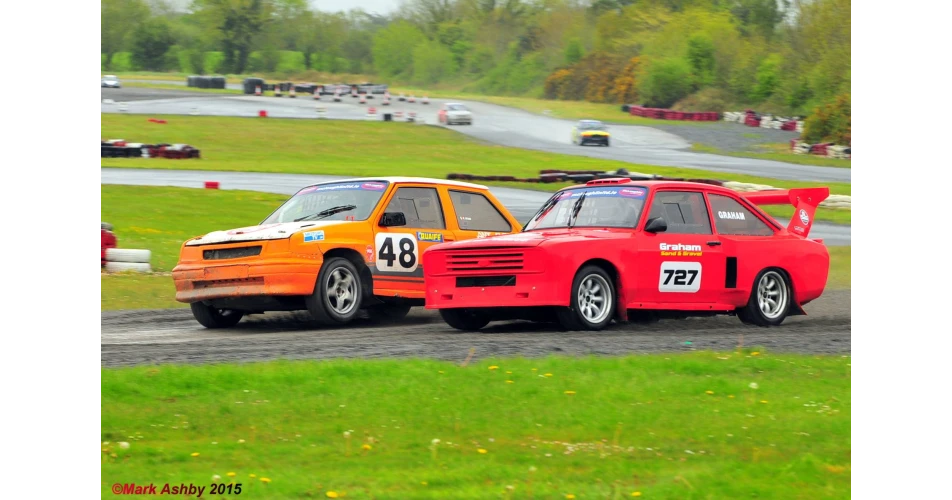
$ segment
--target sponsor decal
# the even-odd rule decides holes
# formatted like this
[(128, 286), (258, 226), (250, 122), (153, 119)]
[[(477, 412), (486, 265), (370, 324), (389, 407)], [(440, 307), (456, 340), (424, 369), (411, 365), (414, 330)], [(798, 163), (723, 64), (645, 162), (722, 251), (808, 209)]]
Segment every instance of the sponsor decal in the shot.
[(312, 186), (302, 190), (297, 194), (304, 194), (314, 192), (350, 191), (351, 190), (366, 190), (381, 191), (385, 190), (387, 185), (385, 183), (375, 182), (366, 182), (362, 183), (352, 183), (329, 185)]
[(805, 228), (801, 226), (797, 225), (794, 225), (793, 228), (794, 232), (800, 233), (804, 233), (805, 232)]
[(645, 197), (645, 190), (641, 189), (631, 188), (623, 188), (618, 191), (619, 195), (624, 197), (641, 198)]
[(741, 220), (745, 220), (745, 214), (742, 212), (718, 211), (717, 213), (719, 218), (722, 219)]
[(366, 248), (366, 258), (367, 262), (373, 262), (374, 258), (374, 249), (373, 245), (367, 245)]
[(303, 242), (309, 242), (322, 241), (325, 239), (324, 230), (318, 230), (316, 231), (310, 231), (303, 233)]
[(421, 242), (437, 242), (435, 243), (443, 242), (443, 234), (438, 232), (429, 232), (417, 231), (417, 240)]
[(496, 236), (505, 233), (492, 232), (481, 231), (477, 232), (477, 238), (485, 238), (493, 236)]
[(595, 188), (597, 189), (565, 191), (570, 194), (560, 196), (560, 199), (567, 198), (574, 198), (581, 197), (583, 193), (587, 197), (611, 197), (620, 196), (619, 188), (609, 189), (601, 189)]
[(804, 225), (808, 225), (810, 223), (810, 219), (808, 214), (807, 213), (804, 209), (800, 209), (798, 214), (800, 220)]
[(698, 257), (702, 255), (702, 247), (699, 245), (687, 245), (678, 243), (674, 244), (660, 243), (660, 252), (662, 256), (693, 256)]

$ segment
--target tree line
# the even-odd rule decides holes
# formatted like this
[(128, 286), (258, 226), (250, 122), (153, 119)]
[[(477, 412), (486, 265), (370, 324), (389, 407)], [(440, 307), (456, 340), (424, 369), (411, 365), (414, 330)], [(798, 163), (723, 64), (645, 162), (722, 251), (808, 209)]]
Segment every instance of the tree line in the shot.
[(382, 17), (356, 8), (342, 14), (312, 10), (305, 0), (194, 0), (186, 12), (176, 12), (158, 0), (101, 0), (103, 69), (167, 71), (194, 73), (297, 75), (309, 71), (373, 75), (382, 81), (441, 86), (470, 92), (645, 105), (695, 111), (722, 111), (747, 106), (768, 112), (807, 115), (821, 106), (848, 100), (850, 85), (850, 0), (406, 0), (396, 12)]

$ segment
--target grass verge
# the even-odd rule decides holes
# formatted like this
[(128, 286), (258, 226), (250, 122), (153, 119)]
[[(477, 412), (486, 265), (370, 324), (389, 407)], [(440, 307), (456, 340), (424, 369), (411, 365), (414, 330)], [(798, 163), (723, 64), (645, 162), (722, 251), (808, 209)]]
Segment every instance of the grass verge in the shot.
[[(174, 300), (174, 286), (168, 273), (177, 262), (181, 245), (186, 239), (216, 230), (252, 225), (262, 220), (288, 197), (281, 195), (230, 190), (212, 190), (168, 187), (101, 185), (101, 219), (114, 225), (120, 248), (146, 248), (152, 251), (152, 266), (158, 275), (120, 274), (103, 274), (101, 278), (101, 310), (172, 308), (185, 306)], [(830, 281), (828, 288), (850, 288), (850, 247), (830, 247), (831, 259)]]
[(692, 144), (692, 151), (728, 156), (770, 160), (805, 165), (842, 168), (851, 168), (851, 160), (824, 157), (813, 155), (800, 155), (791, 153), (789, 144), (781, 143), (772, 143), (759, 145), (758, 147), (765, 150), (764, 152), (726, 152), (714, 147), (697, 143)]
[[(119, 137), (138, 142), (188, 143), (202, 150), (202, 159), (178, 161), (137, 158), (101, 158), (101, 165), (110, 167), (265, 172), (363, 176), (399, 173), (403, 175), (444, 178), (450, 173), (469, 173), (481, 175), (511, 175), (519, 177), (537, 177), (540, 169), (593, 170), (615, 170), (619, 168), (673, 177), (718, 179), (770, 185), (781, 188), (820, 186), (829, 186), (833, 194), (850, 194), (850, 184), (795, 182), (674, 167), (661, 167), (534, 151), (486, 144), (442, 128), (399, 123), (192, 116), (166, 116), (167, 124), (150, 123), (147, 116), (112, 114), (101, 114), (101, 134), (103, 138)], [(849, 224), (851, 211), (821, 209), (817, 211), (816, 219)], [(555, 190), (565, 185), (545, 184), (520, 184), (509, 186)], [(768, 207), (772, 216), (788, 217), (792, 210), (785, 207)]]
[(578, 498), (630, 498), (635, 492), (652, 499), (713, 498), (849, 498), (851, 485), (851, 358), (844, 356), (773, 355), (759, 350), (722, 353), (706, 352), (600, 358), (489, 359), (464, 367), (447, 362), (412, 360), (303, 361), (193, 366), (166, 366), (101, 370), (101, 480), (103, 497), (115, 482), (209, 485), (215, 475), (220, 482), (242, 484), (241, 498)]

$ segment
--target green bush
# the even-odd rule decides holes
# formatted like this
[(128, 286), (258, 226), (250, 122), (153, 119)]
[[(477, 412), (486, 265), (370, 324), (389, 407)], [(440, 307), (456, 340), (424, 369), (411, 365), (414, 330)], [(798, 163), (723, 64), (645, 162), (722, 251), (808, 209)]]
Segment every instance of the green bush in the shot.
[(217, 74), (223, 69), (222, 66), (224, 59), (224, 53), (219, 51), (211, 51), (209, 52), (205, 52), (203, 61), (204, 71), (202, 74)]
[(279, 51), (277, 66), (275, 70), (280, 73), (289, 74), (302, 72), (306, 70), (304, 54), (302, 52), (294, 51)]
[(425, 84), (433, 84), (456, 73), (456, 62), (453, 53), (445, 46), (435, 41), (430, 41), (418, 45), (413, 51), (413, 80), (418, 83)]
[(137, 70), (133, 62), (131, 52), (116, 52), (113, 56), (109, 66), (110, 70), (114, 72), (127, 72)]
[(673, 58), (655, 61), (647, 66), (645, 75), (640, 83), (639, 92), (645, 105), (650, 107), (667, 108), (688, 95), (694, 90), (691, 65), (685, 60), (680, 58)]
[(108, 59), (106, 54), (101, 54), (101, 71), (106, 71), (108, 64)]
[(699, 91), (676, 102), (671, 108), (676, 111), (693, 112), (716, 112), (721, 113), (725, 111), (729, 111), (728, 107), (731, 102), (730, 97), (726, 91), (715, 88), (707, 88)]
[(839, 94), (830, 102), (816, 108), (813, 114), (805, 119), (802, 139), (811, 144), (825, 142), (831, 142), (838, 145), (851, 145), (851, 109), (850, 94)]

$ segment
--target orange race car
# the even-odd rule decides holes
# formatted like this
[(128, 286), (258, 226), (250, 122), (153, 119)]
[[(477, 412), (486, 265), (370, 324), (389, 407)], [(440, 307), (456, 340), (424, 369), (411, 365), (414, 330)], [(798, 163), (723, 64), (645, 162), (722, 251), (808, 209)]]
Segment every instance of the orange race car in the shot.
[(421, 257), (424, 250), (435, 244), (521, 231), (521, 225), (485, 186), (447, 180), (405, 177), (353, 179), (320, 183), (301, 189), (258, 225), (214, 232), (187, 240), (182, 246), (179, 261), (173, 270), (177, 301), (189, 303), (195, 319), (206, 328), (234, 327), (244, 315), (275, 311), (308, 310), (315, 320), (327, 324), (343, 324), (352, 321), (363, 308), (374, 317), (393, 320), (403, 318), (412, 306), (424, 306), (424, 283)]

